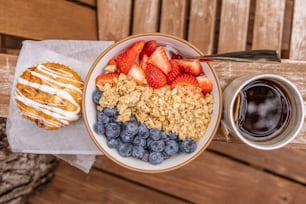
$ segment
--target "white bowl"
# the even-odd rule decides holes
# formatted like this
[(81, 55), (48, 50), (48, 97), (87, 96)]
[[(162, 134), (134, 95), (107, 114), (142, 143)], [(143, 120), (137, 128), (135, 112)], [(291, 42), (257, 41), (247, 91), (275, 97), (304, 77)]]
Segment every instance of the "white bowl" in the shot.
[(95, 79), (99, 74), (103, 73), (103, 69), (111, 58), (115, 58), (120, 52), (126, 49), (134, 43), (140, 40), (155, 40), (160, 44), (170, 45), (179, 50), (184, 54), (189, 55), (202, 55), (201, 51), (191, 44), (184, 40), (174, 36), (158, 33), (147, 33), (145, 34), (133, 35), (115, 43), (104, 51), (96, 60), (90, 69), (86, 78), (83, 94), (83, 104), (82, 111), (86, 127), (90, 136), (99, 149), (109, 158), (115, 162), (129, 169), (142, 172), (153, 173), (169, 171), (176, 169), (185, 165), (201, 154), (207, 147), (216, 133), (220, 122), (222, 110), (222, 96), (221, 87), (216, 73), (207, 63), (202, 62), (203, 69), (208, 78), (213, 82), (213, 89), (212, 93), (214, 100), (213, 111), (211, 121), (205, 134), (197, 143), (197, 150), (190, 154), (178, 154), (164, 161), (160, 165), (155, 165), (133, 158), (129, 158), (120, 156), (116, 149), (108, 148), (105, 137), (98, 135), (94, 132), (93, 127), (96, 121), (96, 109), (95, 105), (92, 101), (92, 94), (95, 89)]

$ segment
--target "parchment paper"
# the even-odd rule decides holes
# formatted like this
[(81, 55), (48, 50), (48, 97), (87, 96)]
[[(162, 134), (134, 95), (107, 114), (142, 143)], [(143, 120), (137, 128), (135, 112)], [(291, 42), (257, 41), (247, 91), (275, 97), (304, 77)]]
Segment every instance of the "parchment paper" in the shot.
[(99, 54), (114, 42), (108, 41), (85, 41), (63, 40), (46, 40), (44, 41), (24, 41), (17, 63), (12, 89), (9, 109), (9, 113), (7, 121), (7, 134), (9, 143), (12, 151), (16, 152), (46, 154), (53, 154), (86, 172), (89, 171), (95, 159), (95, 155), (101, 154), (90, 138), (87, 132), (82, 118), (66, 127), (57, 130), (49, 131), (37, 127), (35, 123), (25, 119), (20, 115), (15, 101), (14, 94), (17, 78), (28, 68), (41, 63), (52, 62), (63, 64), (71, 68), (79, 74), (84, 81), (90, 67)]

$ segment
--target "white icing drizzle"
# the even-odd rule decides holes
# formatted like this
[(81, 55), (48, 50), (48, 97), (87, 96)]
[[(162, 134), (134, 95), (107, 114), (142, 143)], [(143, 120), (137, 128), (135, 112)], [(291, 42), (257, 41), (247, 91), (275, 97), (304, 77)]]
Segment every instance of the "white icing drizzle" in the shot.
[[(73, 74), (63, 70), (59, 69), (57, 69), (57, 71), (50, 69), (43, 65), (39, 65), (37, 66), (37, 70), (38, 70), (46, 74), (50, 75), (54, 78), (61, 78), (65, 79), (73, 77)], [(80, 84), (83, 84), (83, 82), (76, 80), (72, 79), (68, 79), (70, 80)]]
[[(22, 78), (18, 78), (18, 83), (34, 88), (49, 94), (66, 100), (72, 103), (77, 109), (74, 111), (66, 111), (59, 108), (48, 105), (45, 105), (30, 99), (25, 96), (18, 90), (16, 90), (15, 95), (16, 99), (26, 105), (44, 113), (50, 116), (55, 118), (63, 124), (68, 125), (69, 121), (73, 121), (78, 119), (78, 115), (80, 110), (80, 106), (72, 96), (69, 92), (61, 89), (55, 88), (51, 86), (35, 83)], [(55, 71), (50, 69), (43, 65), (38, 65), (36, 69), (45, 74), (39, 73), (35, 71), (29, 71), (32, 75), (46, 81), (50, 82), (59, 86), (67, 88), (72, 89), (82, 94), (82, 89), (79, 88), (71, 84), (67, 84), (59, 82), (51, 78), (62, 78), (79, 83), (83, 84), (84, 83), (70, 78), (73, 77), (73, 74), (62, 70)], [(23, 110), (24, 114), (33, 117), (38, 118), (39, 116), (27, 112)], [(46, 122), (54, 126), (58, 126), (61, 124), (43, 120)]]
[[(65, 84), (52, 79), (51, 78), (46, 76), (46, 75), (41, 74), (34, 71), (30, 71), (30, 72), (32, 75), (44, 80), (51, 82), (59, 86), (72, 89), (82, 94), (82, 90), (80, 88), (76, 87), (71, 84)], [(42, 72), (47, 73), (51, 76), (55, 78), (53, 73), (52, 72), (48, 72), (45, 70)], [(39, 64), (38, 66), (40, 66)], [(57, 76), (59, 76), (58, 74)], [(61, 76), (60, 78), (62, 78)], [(70, 78), (69, 80), (71, 80)]]
[(31, 82), (22, 78), (19, 78), (18, 81), (18, 83), (28, 86), (32, 87), (39, 90), (49, 94), (52, 95), (56, 95), (61, 98), (67, 100), (77, 107), (76, 113), (80, 111), (80, 106), (69, 93), (63, 90), (58, 89), (45, 85), (43, 85), (36, 83)]
[(73, 112), (67, 111), (54, 107), (49, 106), (47, 105), (41, 104), (26, 97), (18, 90), (15, 92), (15, 96), (17, 100), (25, 104), (26, 105), (35, 109), (42, 112), (55, 118), (62, 122), (62, 123), (67, 124), (70, 122), (68, 121), (73, 121), (78, 119), (78, 112), (74, 111)]

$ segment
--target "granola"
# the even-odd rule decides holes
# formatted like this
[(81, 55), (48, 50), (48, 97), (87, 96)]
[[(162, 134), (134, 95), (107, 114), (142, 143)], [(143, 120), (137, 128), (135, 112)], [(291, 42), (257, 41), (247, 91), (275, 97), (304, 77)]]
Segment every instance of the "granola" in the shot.
[(159, 89), (153, 89), (146, 85), (138, 85), (133, 79), (126, 75), (121, 73), (119, 77), (114, 79), (114, 83), (110, 84), (110, 83), (97, 86), (103, 93), (103, 94), (99, 102), (98, 110), (102, 110), (106, 107), (112, 108), (116, 107), (119, 113), (117, 120), (123, 122), (130, 120), (131, 115), (135, 115), (138, 121), (145, 124), (149, 128), (157, 128), (166, 131), (168, 134), (172, 132), (178, 135), (180, 139), (191, 139), (198, 141), (205, 133), (211, 120), (213, 109), (214, 97), (209, 93), (203, 95), (199, 89), (194, 87), (183, 86), (172, 89), (166, 86)]

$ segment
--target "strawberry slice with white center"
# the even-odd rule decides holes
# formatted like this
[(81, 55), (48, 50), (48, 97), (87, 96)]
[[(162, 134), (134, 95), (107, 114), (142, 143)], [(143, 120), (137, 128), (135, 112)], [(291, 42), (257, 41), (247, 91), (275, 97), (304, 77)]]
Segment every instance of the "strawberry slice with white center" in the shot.
[(208, 76), (203, 75), (196, 77), (196, 78), (199, 83), (199, 87), (201, 88), (202, 92), (204, 95), (211, 92), (213, 88), (213, 83), (206, 77)]
[(146, 81), (145, 76), (144, 70), (138, 65), (136, 64), (134, 64), (128, 73), (128, 75), (133, 77), (133, 78), (136, 82), (138, 85), (142, 85), (145, 84)]
[(195, 76), (199, 75), (202, 71), (202, 68), (199, 60), (191, 60), (181, 59), (177, 59), (175, 60), (180, 69), (183, 73), (191, 74)]
[(167, 75), (171, 69), (171, 65), (170, 64), (166, 53), (163, 47), (157, 47), (155, 51), (153, 52), (149, 58), (148, 63), (150, 63), (154, 65), (160, 69)]

